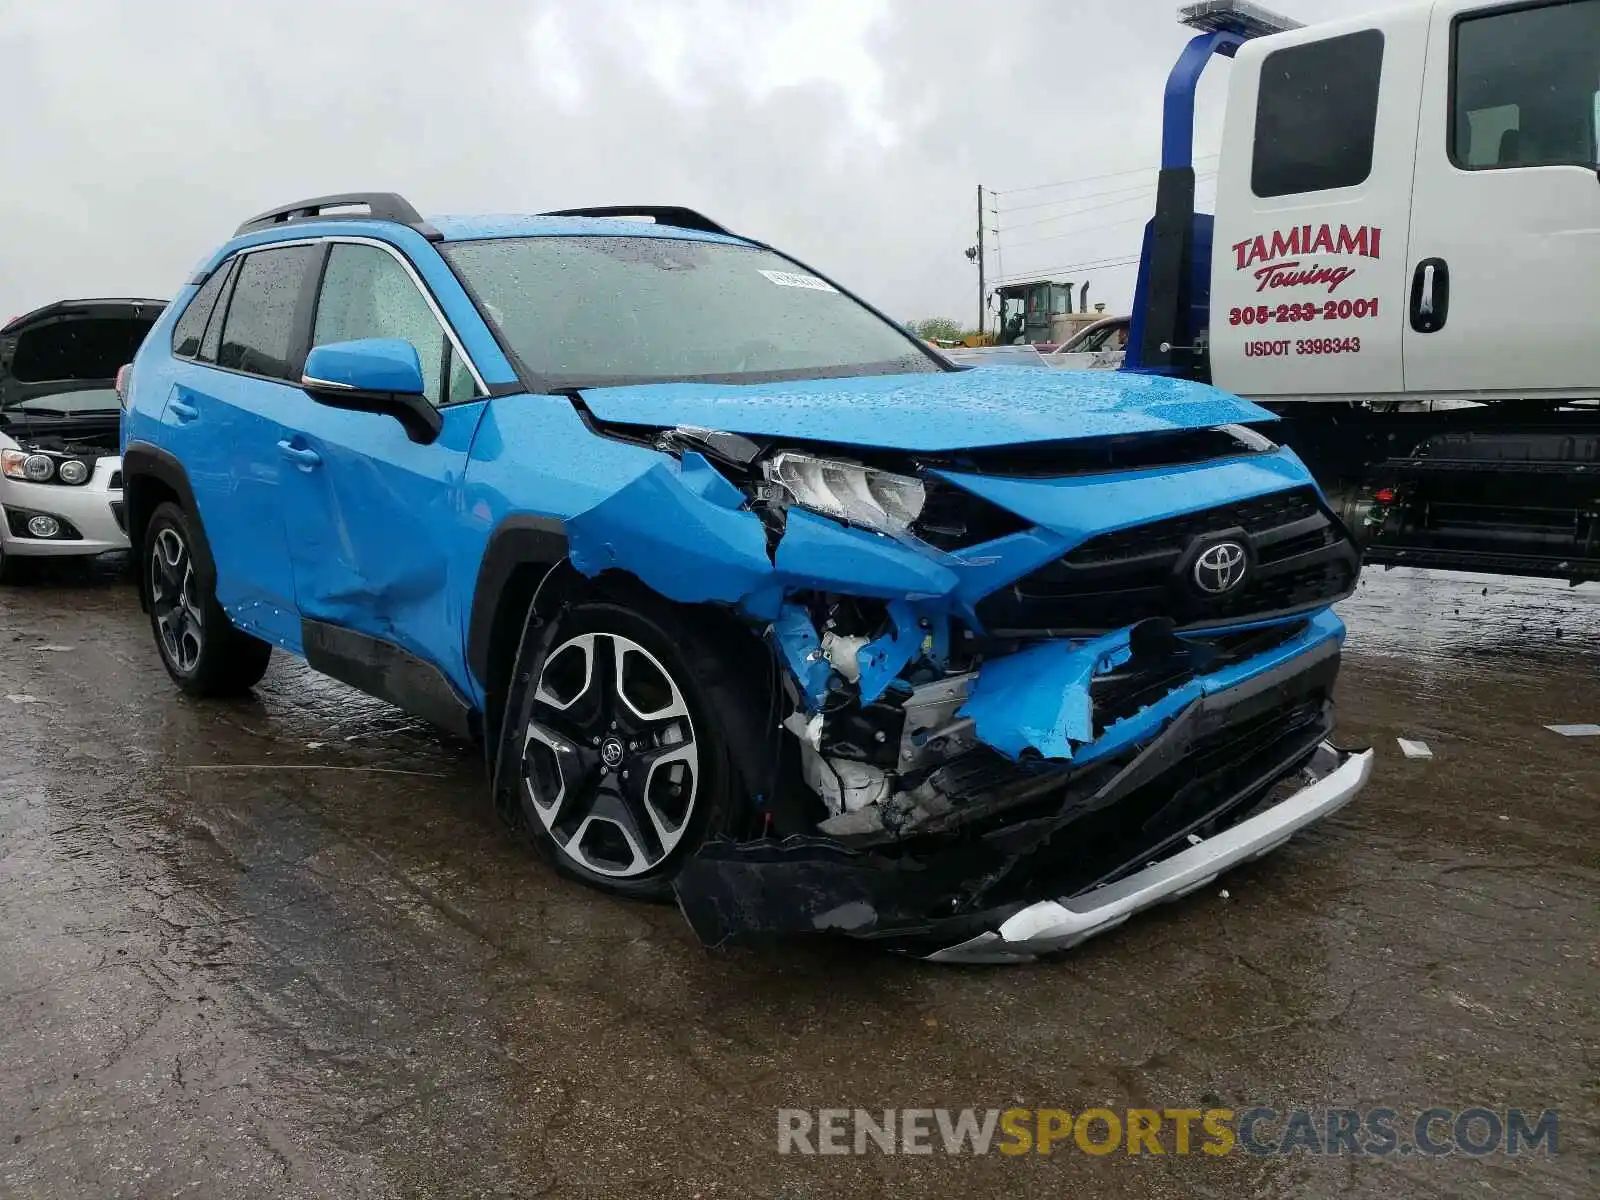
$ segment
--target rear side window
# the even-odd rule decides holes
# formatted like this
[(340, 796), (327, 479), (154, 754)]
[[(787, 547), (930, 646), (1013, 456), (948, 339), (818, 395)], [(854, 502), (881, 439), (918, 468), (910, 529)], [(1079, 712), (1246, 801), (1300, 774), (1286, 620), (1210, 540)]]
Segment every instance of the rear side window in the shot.
[(1370, 176), (1377, 119), (1384, 38), (1380, 30), (1367, 30), (1274, 51), (1263, 60), (1259, 84), (1252, 167), (1252, 191), (1263, 198), (1358, 186)]
[(253, 251), (242, 258), (223, 327), (217, 366), (288, 380), (296, 311), (300, 300), (305, 272), (317, 250), (314, 246), (304, 245)]
[(1546, 165), (1597, 165), (1596, 142), (1600, 127), (1600, 1), (1578, 0), (1461, 18), (1455, 26), (1450, 157), (1457, 166), (1472, 169), (1498, 169)]
[(181, 357), (194, 357), (198, 352), (207, 323), (233, 264), (227, 263), (218, 267), (198, 290), (174, 327), (172, 338), (172, 349), (174, 354)]

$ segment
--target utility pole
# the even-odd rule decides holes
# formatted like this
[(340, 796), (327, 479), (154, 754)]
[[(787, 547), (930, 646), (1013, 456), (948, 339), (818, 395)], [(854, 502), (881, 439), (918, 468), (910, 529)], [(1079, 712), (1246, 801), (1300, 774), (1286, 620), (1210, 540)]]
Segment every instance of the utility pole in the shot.
[(984, 251), (985, 244), (984, 225), (985, 221), (982, 184), (977, 186), (977, 256), (978, 278), (978, 317), (977, 330), (981, 337), (985, 330), (985, 274)]

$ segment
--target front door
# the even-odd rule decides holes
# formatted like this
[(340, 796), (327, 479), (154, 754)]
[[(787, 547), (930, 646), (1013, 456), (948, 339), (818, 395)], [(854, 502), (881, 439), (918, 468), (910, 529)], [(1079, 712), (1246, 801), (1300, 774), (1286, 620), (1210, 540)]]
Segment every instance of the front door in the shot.
[(1571, 0), (1486, 8), (1482, 1), (1444, 0), (1434, 11), (1416, 156), (1416, 181), (1408, 259), (1408, 317), (1404, 338), (1406, 391), (1414, 393), (1492, 393), (1539, 398), (1600, 394), (1600, 184), (1596, 177), (1596, 138), (1600, 115), (1600, 0)]
[(1312, 26), (1241, 47), (1232, 70), (1214, 229), (1210, 315), (1213, 370), (1219, 385), (1254, 398), (1362, 398), (1401, 391), (1406, 249), (1417, 114), (1428, 31), (1427, 9), (1415, 8)]
[[(427, 384), (427, 399), (442, 409), (443, 431), (431, 445), (415, 444), (392, 416), (327, 408), (300, 391), (283, 416), (283, 454), (278, 468), (300, 615), (308, 624), (308, 658), (312, 664), (415, 710), (432, 702), (384, 690), (383, 680), (412, 679), (405, 687), (432, 687), (428, 667), (444, 675), (459, 694), (470, 694), (462, 650), (463, 615), (455, 610), (448, 581), (461, 480), (482, 406), (478, 384), (399, 252), (372, 243), (335, 241), (330, 249), (313, 323), (312, 346), (369, 337), (404, 338), (417, 349)], [(318, 663), (311, 639), (337, 661)], [(372, 678), (359, 674), (361, 655), (368, 655)], [(423, 715), (445, 720), (431, 707)]]

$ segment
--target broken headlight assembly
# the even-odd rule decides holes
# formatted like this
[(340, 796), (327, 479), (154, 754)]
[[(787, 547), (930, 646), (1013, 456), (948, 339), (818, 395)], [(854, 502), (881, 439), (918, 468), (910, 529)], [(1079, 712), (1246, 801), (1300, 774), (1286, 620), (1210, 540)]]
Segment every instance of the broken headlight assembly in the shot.
[(779, 453), (762, 463), (766, 482), (782, 490), (791, 504), (893, 537), (904, 537), (922, 511), (927, 496), (921, 479), (852, 463), (787, 451)]
[(826, 451), (771, 450), (761, 441), (738, 434), (692, 426), (680, 426), (672, 429), (650, 431), (650, 445), (679, 457), (690, 449), (706, 456), (757, 505), (775, 539), (782, 531), (782, 511), (792, 505), (900, 540), (911, 539), (948, 554), (1027, 529), (1030, 522), (933, 473), (921, 476), (826, 455)]

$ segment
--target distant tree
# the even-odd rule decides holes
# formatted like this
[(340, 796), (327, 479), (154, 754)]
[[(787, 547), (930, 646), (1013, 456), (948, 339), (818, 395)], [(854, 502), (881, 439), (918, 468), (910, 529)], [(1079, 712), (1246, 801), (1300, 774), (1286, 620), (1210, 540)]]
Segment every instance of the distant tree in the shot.
[(926, 340), (938, 340), (959, 341), (963, 336), (963, 327), (958, 321), (945, 317), (931, 317), (912, 322), (911, 326), (918, 336)]

